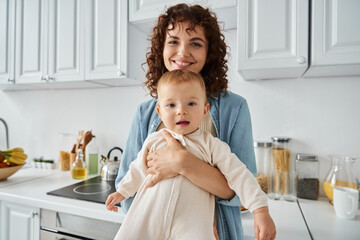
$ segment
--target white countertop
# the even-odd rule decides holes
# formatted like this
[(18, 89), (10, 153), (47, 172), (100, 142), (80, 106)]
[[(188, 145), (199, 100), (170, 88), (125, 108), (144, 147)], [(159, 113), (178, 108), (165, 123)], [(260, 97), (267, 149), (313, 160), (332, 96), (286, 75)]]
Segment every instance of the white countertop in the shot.
[(108, 221), (120, 223), (122, 222), (125, 216), (121, 210), (119, 213), (111, 212), (106, 209), (104, 204), (55, 196), (45, 194), (46, 193), (84, 180), (74, 180), (68, 171), (50, 170), (42, 169), (28, 168), (19, 170), (19, 171), (5, 181), (0, 181), (0, 200), (8, 201), (25, 205), (37, 207), (62, 212), (87, 217)]
[[(289, 202), (282, 200), (269, 200), (269, 211), (272, 218), (275, 224), (277, 232), (276, 239), (279, 240), (311, 240), (311, 238), (299, 208), (297, 202)], [(252, 213), (249, 212), (242, 214), (242, 221), (244, 230), (245, 240), (254, 239), (255, 236), (254, 231), (254, 218)]]
[(15, 184), (17, 184), (23, 182), (24, 182), (38, 178), (44, 177), (49, 175), (53, 174), (53, 171), (45, 170), (46, 169), (30, 168), (24, 165), (24, 167), (11, 176), (6, 180), (0, 180), (0, 188), (1, 188)]
[(333, 206), (329, 202), (327, 198), (323, 197), (318, 200), (319, 201), (314, 201), (302, 199), (299, 199), (299, 203), (314, 240), (336, 240), (340, 239), (349, 240), (360, 240), (360, 210), (358, 210), (356, 217), (352, 220), (347, 220), (336, 217), (335, 211)]
[[(119, 223), (123, 221), (125, 216), (120, 208), (120, 213), (110, 212), (106, 209), (104, 204), (49, 195), (45, 193), (61, 188), (84, 180), (74, 180), (68, 171), (51, 170), (45, 169), (26, 168), (19, 171), (5, 181), (0, 181), (0, 200), (9, 201), (15, 203), (77, 215), (107, 221)], [(297, 239), (306, 240), (311, 238), (306, 226), (304, 219), (301, 214), (302, 209), (306, 221), (314, 240), (320, 240), (324, 239), (329, 240), (342, 239), (351, 240), (360, 239), (360, 210), (354, 220), (345, 220), (337, 218), (333, 208), (324, 197), (317, 201), (299, 199), (301, 210), (296, 202), (289, 202), (281, 200), (269, 200), (269, 205), (270, 213), (275, 223), (277, 230), (277, 240), (288, 239), (296, 240)], [(242, 216), (245, 239), (254, 239), (253, 214), (249, 212), (242, 214)]]

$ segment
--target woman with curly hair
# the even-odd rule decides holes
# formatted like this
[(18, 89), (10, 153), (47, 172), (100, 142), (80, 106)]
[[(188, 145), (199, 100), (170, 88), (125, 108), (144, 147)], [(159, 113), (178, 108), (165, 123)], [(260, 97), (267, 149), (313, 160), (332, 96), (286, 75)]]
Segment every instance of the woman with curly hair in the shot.
[[(201, 129), (209, 132), (228, 144), (233, 152), (247, 167), (255, 176), (256, 166), (254, 154), (251, 120), (247, 103), (244, 98), (227, 90), (228, 84), (226, 73), (228, 69), (225, 57), (227, 47), (219, 27), (216, 16), (213, 12), (198, 5), (189, 6), (185, 4), (179, 4), (167, 9), (165, 13), (159, 16), (157, 24), (154, 28), (151, 40), (151, 50), (146, 54), (148, 67), (146, 85), (154, 98), (149, 101), (140, 104), (135, 114), (126, 144), (119, 171), (115, 184), (116, 188), (129, 169), (129, 165), (136, 157), (148, 135), (165, 127), (156, 111), (157, 98), (157, 84), (163, 73), (177, 69), (184, 69), (201, 74), (205, 83), (208, 100), (210, 106), (209, 113), (200, 125)], [(162, 131), (167, 142), (167, 146), (147, 155), (147, 173), (154, 175), (148, 186), (150, 187), (163, 180), (179, 175), (186, 177), (193, 184), (216, 196), (216, 210), (214, 222), (214, 231), (216, 237), (222, 240), (229, 239), (243, 239), (243, 233), (241, 220), (240, 199), (228, 185), (227, 180), (217, 168), (210, 165), (184, 149), (168, 132)], [(131, 205), (133, 197), (121, 202), (122, 209), (127, 212)], [(268, 236), (259, 236), (259, 239), (272, 239), (276, 233)], [(262, 217), (261, 211), (254, 218)], [(263, 211), (268, 211), (267, 206)]]

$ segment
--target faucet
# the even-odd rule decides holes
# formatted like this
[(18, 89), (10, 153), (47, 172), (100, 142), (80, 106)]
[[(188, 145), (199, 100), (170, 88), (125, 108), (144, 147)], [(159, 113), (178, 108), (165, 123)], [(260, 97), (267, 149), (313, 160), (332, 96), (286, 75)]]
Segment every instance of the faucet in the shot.
[(8, 131), (8, 127), (4, 119), (0, 118), (0, 122), (2, 122), (4, 124), (5, 128), (6, 145), (6, 148), (9, 149), (9, 140)]

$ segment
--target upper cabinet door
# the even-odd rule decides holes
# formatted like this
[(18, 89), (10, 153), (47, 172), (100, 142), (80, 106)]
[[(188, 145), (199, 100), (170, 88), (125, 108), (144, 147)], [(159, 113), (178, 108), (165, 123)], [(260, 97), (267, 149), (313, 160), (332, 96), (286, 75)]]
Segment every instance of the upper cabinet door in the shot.
[(14, 83), (14, 70), (15, 38), (15, 1), (4, 0), (0, 0), (0, 84)]
[(154, 26), (157, 19), (159, 15), (165, 11), (169, 7), (180, 3), (195, 4), (199, 4), (203, 6), (203, 7), (207, 7), (216, 12), (218, 19), (225, 24), (225, 29), (229, 29), (236, 28), (236, 10), (237, 0), (130, 0), (129, 3), (129, 22), (133, 23), (137, 23), (138, 28), (148, 33)]
[(127, 73), (127, 1), (123, 0), (92, 0), (87, 2), (87, 8), (85, 21), (86, 29), (86, 53), (87, 55), (85, 61), (85, 80), (108, 79), (117, 79), (125, 77)]
[(311, 53), (311, 66), (304, 76), (307, 77), (328, 76), (360, 75), (360, 32), (359, 28), (360, 24), (360, 1), (356, 0), (317, 0), (312, 2), (312, 8)]
[(77, 81), (84, 80), (84, 25), (83, 21), (84, 19), (82, 6), (80, 5), (83, 1), (73, 0), (49, 0), (49, 35), (48, 33), (49, 42), (48, 81)]
[(308, 67), (308, 28), (309, 10), (308, 1), (300, 0), (274, 0), (270, 1), (264, 0), (240, 0), (238, 4), (238, 70), (245, 80), (256, 79), (289, 78), (296, 77), (301, 77)]
[(40, 82), (45, 76), (47, 71), (46, 67), (47, 61), (47, 40), (45, 39), (47, 28), (47, 21), (43, 21), (46, 19), (47, 7), (47, 2), (39, 0), (16, 0), (16, 55), (15, 64), (16, 62), (15, 75), (16, 83), (29, 83)]

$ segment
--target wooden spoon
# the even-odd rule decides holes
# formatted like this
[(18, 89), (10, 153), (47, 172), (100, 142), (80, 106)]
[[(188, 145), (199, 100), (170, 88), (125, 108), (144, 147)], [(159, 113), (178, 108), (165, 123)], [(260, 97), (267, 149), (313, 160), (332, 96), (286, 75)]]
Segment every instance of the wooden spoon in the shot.
[(85, 153), (85, 149), (88, 144), (92, 139), (94, 136), (93, 136), (91, 131), (87, 131), (84, 136), (83, 144), (82, 145), (82, 149), (83, 153)]
[(79, 146), (84, 134), (84, 130), (82, 130), (78, 133), (77, 140), (77, 141), (75, 149), (75, 154), (77, 154), (77, 149), (78, 151)]

